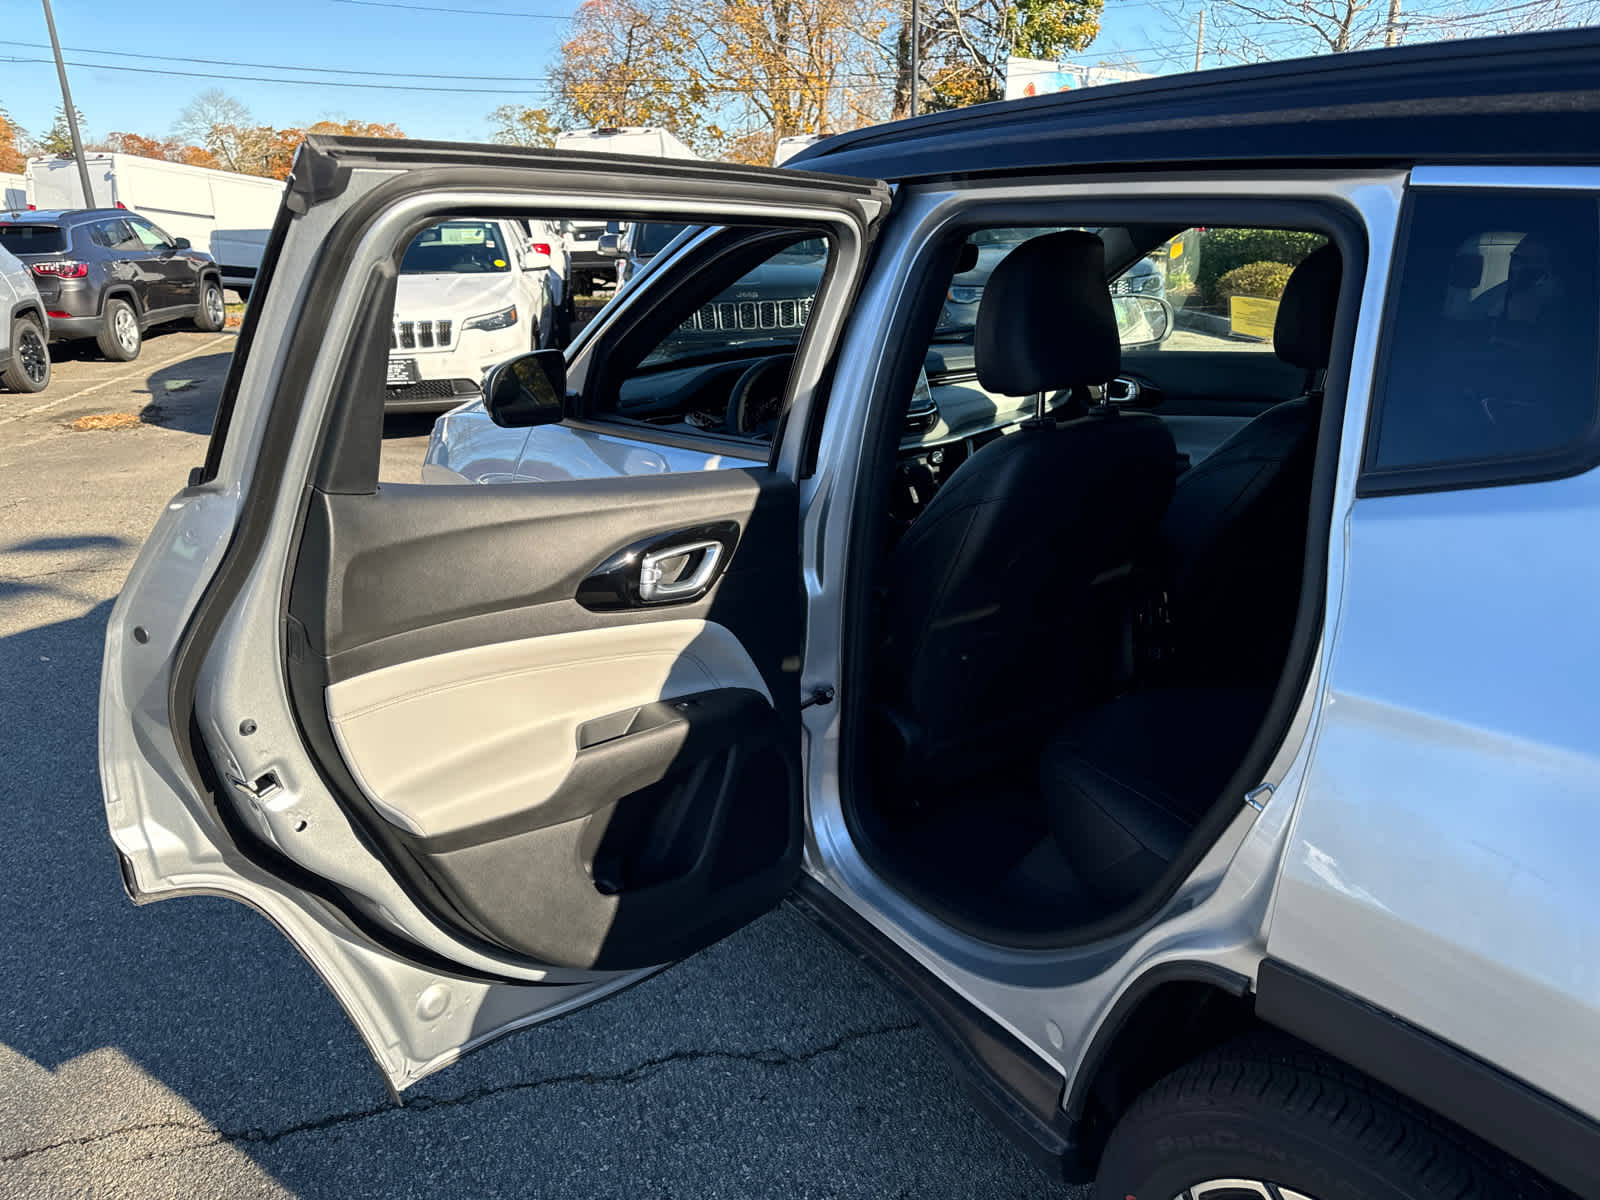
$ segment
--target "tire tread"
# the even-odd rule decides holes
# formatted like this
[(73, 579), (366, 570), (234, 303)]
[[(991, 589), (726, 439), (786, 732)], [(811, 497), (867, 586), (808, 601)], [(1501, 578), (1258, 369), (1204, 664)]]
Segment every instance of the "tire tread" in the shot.
[(1358, 1151), (1380, 1170), (1392, 1165), (1395, 1175), (1417, 1180), (1419, 1200), (1556, 1200), (1565, 1195), (1481, 1141), (1383, 1085), (1286, 1037), (1266, 1032), (1247, 1035), (1206, 1053), (1158, 1081), (1132, 1103), (1119, 1121), (1117, 1131), (1173, 1114), (1237, 1104), (1274, 1109), (1318, 1133)]

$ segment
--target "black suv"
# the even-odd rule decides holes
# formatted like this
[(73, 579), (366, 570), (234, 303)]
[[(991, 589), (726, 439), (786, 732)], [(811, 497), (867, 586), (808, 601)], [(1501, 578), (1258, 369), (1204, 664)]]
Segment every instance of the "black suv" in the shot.
[(155, 324), (188, 319), (204, 332), (220, 331), (226, 321), (220, 273), (212, 257), (191, 247), (186, 239), (172, 237), (144, 218), (124, 209), (13, 212), (0, 219), (0, 243), (30, 268), (48, 314), (52, 341), (94, 338), (106, 359), (129, 362), (139, 355), (144, 331)]

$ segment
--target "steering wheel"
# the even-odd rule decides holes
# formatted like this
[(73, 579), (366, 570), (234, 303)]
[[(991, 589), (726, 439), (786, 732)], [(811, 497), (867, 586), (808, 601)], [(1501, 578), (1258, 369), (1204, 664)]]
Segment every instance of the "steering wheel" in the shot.
[(747, 368), (736, 382), (730, 394), (725, 421), (728, 432), (744, 436), (771, 436), (775, 430), (781, 407), (784, 386), (794, 354), (781, 354), (759, 359)]

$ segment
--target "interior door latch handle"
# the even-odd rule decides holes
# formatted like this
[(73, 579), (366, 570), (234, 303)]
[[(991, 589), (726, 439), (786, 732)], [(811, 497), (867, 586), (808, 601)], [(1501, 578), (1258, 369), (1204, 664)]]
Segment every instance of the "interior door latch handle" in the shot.
[[(720, 540), (707, 539), (667, 546), (644, 554), (640, 560), (638, 590), (639, 598), (647, 603), (696, 595), (705, 588), (714, 576), (724, 550), (724, 544)], [(665, 578), (665, 564), (685, 559), (681, 570), (688, 573), (672, 579)]]

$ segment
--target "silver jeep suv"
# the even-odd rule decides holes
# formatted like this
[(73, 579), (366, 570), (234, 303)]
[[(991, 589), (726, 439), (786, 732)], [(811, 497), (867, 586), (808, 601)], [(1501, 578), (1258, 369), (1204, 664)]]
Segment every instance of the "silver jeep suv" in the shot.
[(48, 349), (48, 325), (45, 309), (27, 266), (0, 245), (0, 385), (13, 392), (36, 393), (48, 386), (51, 376), (51, 362)]
[[(290, 180), (267, 285), (247, 317), (205, 464), (162, 514), (108, 623), (99, 744), (107, 817), (130, 895), (226, 894), (267, 915), (322, 974), (397, 1090), (490, 1040), (594, 1002), (715, 941), (787, 897), (884, 971), (945, 1041), (979, 1101), (1049, 1168), (1108, 1199), (1281, 1200), (1600, 1195), (1600, 818), (1600, 629), (1591, 612), (1600, 481), (1600, 146), (1594, 139), (1600, 30), (1368, 52), (1121, 85), (925, 117), (821, 141), (780, 171), (695, 162), (588, 163), (502, 147), (310, 139)], [(461, 213), (572, 211), (585, 219), (692, 224), (567, 350), (524, 354), (490, 373), (483, 400), (446, 417), (425, 484), (379, 482), (383, 375), (398, 258), (417, 229)], [(804, 242), (826, 258), (794, 296), (740, 288)], [(977, 285), (956, 284), (997, 229), (1019, 231)], [(1161, 272), (1159, 297), (1116, 286), (1133, 267)]]

